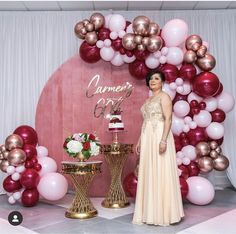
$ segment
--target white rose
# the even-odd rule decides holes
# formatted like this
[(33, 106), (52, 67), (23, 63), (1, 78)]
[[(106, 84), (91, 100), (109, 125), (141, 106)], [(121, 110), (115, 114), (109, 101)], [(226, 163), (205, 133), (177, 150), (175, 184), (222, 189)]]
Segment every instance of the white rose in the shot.
[(100, 147), (98, 146), (97, 145), (95, 142), (91, 142), (93, 143), (90, 143), (91, 151), (91, 155), (94, 155), (95, 156), (99, 154), (99, 151)]
[(73, 140), (71, 140), (71, 141), (67, 143), (67, 146), (69, 153), (77, 153), (81, 152), (81, 151), (83, 147), (81, 143), (77, 141)]

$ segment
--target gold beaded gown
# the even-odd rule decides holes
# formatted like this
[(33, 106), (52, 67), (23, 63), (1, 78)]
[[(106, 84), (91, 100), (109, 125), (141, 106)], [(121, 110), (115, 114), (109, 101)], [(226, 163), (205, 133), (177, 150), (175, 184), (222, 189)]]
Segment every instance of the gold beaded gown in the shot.
[(160, 155), (159, 152), (159, 145), (162, 136), (164, 125), (164, 118), (162, 110), (160, 97), (156, 96), (147, 100), (141, 108), (141, 111), (144, 119), (141, 131), (141, 136), (140, 159), (138, 177), (138, 182), (134, 214), (133, 219), (133, 224), (142, 224), (142, 223), (167, 226), (173, 223), (179, 222), (184, 215), (178, 174), (177, 173), (176, 154), (174, 140), (171, 131), (169, 133), (167, 139), (167, 148), (165, 153)]

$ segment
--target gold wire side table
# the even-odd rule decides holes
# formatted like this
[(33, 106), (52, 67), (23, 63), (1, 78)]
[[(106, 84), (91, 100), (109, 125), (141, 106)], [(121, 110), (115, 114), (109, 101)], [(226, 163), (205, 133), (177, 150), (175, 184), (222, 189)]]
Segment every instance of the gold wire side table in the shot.
[(62, 166), (62, 173), (67, 174), (71, 176), (73, 184), (75, 188), (75, 196), (71, 205), (67, 210), (65, 214), (66, 218), (82, 219), (86, 219), (91, 218), (97, 215), (97, 211), (94, 207), (91, 201), (88, 196), (88, 189), (91, 182), (93, 178), (96, 174), (101, 173), (101, 169), (102, 161), (86, 162), (79, 162), (63, 161), (61, 162)]
[(126, 196), (122, 185), (121, 178), (122, 173), (124, 165), (128, 157), (128, 154), (133, 152), (132, 150), (133, 144), (124, 144), (116, 142), (111, 144), (101, 146), (101, 151), (104, 155), (110, 171), (111, 177), (111, 183), (108, 191), (105, 198), (102, 203), (102, 206), (106, 208), (123, 208), (129, 205), (129, 202)]

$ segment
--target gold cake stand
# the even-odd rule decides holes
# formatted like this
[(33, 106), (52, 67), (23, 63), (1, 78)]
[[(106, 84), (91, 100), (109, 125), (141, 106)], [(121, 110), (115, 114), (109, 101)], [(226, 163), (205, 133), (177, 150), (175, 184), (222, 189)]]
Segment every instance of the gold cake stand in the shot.
[(121, 178), (123, 168), (126, 161), (129, 153), (132, 153), (132, 149), (133, 145), (131, 144), (123, 144), (118, 142), (117, 134), (116, 133), (114, 139), (113, 137), (113, 142), (112, 144), (104, 145), (101, 146), (101, 151), (104, 155), (110, 171), (111, 177), (111, 183), (108, 191), (105, 198), (102, 203), (102, 206), (108, 208), (123, 208), (129, 205), (129, 202), (126, 196), (122, 185)]
[(91, 201), (88, 196), (88, 189), (91, 182), (93, 178), (96, 174), (101, 173), (101, 169), (102, 161), (86, 162), (79, 162), (63, 161), (61, 162), (62, 166), (62, 173), (70, 175), (75, 188), (75, 196), (71, 205), (67, 210), (65, 214), (66, 218), (82, 219), (86, 219), (91, 218), (97, 215), (97, 211), (94, 207)]

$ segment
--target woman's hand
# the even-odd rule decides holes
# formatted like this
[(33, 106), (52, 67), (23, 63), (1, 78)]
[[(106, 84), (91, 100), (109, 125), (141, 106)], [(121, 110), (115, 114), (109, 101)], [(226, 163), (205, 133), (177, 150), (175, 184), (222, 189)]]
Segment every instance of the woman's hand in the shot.
[(162, 141), (159, 143), (159, 154), (163, 154), (166, 150), (167, 149), (167, 145), (166, 142)]
[(140, 142), (138, 142), (135, 148), (135, 151), (138, 156), (140, 153)]

